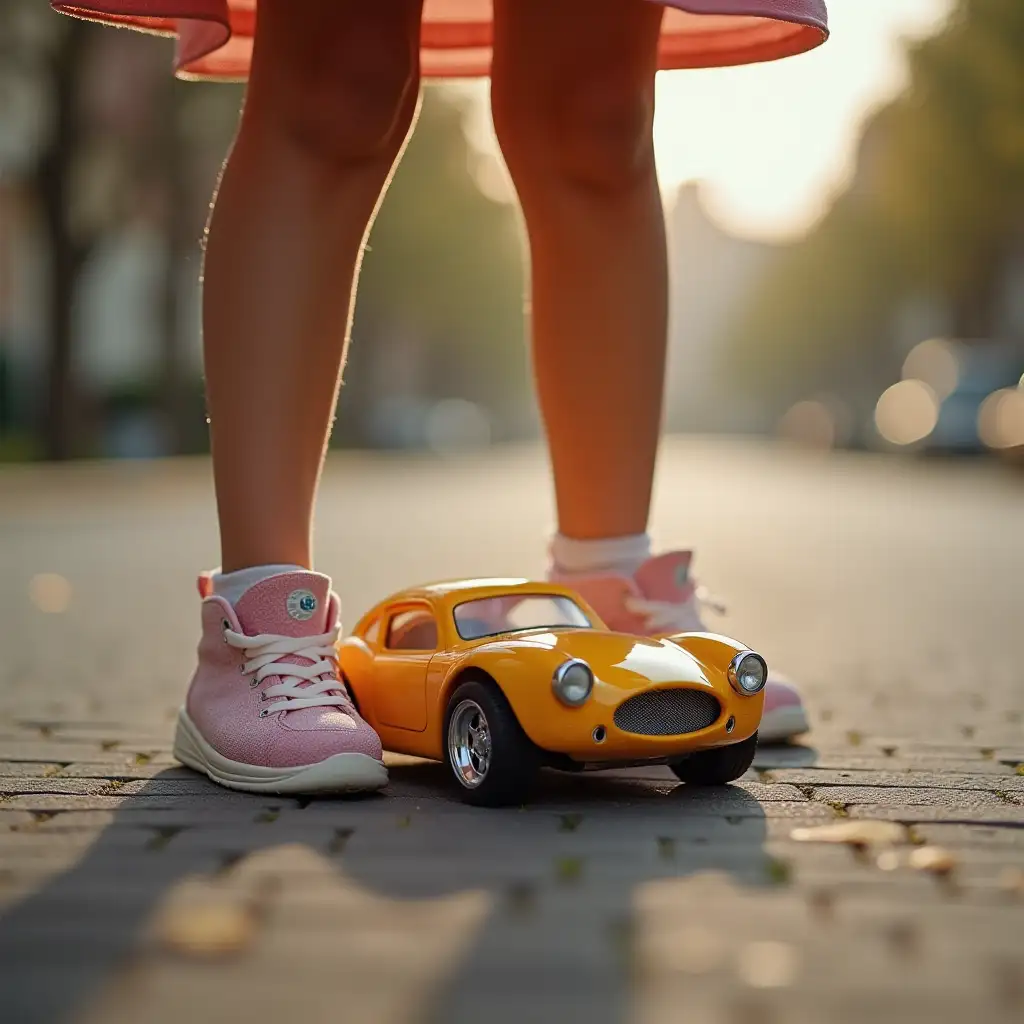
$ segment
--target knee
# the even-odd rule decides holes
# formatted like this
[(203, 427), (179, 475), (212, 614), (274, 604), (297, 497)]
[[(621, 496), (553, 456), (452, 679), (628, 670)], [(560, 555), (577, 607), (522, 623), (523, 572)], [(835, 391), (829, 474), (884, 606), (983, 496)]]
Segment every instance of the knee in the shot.
[(562, 183), (595, 192), (615, 193), (629, 190), (653, 168), (653, 84), (637, 85), (618, 82), (611, 75), (605, 80), (578, 80), (548, 97), (531, 96), (528, 91), (496, 91), (492, 101), (495, 129), (511, 173), (520, 191), (539, 178), (550, 187), (552, 177)]
[(282, 47), (271, 70), (251, 83), (245, 116), (270, 128), (288, 145), (317, 162), (338, 170), (365, 164), (391, 164), (399, 152), (412, 122), (419, 88), (418, 61), (414, 43), (403, 34), (370, 24), (349, 28), (340, 39), (326, 32), (323, 39), (309, 38), (303, 46)]

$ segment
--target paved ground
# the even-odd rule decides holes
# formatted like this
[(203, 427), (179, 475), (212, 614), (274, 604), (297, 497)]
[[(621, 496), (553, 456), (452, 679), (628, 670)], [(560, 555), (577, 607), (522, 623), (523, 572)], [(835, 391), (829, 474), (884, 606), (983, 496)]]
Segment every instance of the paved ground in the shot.
[[(227, 793), (172, 763), (169, 753), (171, 722), (190, 668), (197, 616), (192, 574), (216, 559), (206, 463), (12, 471), (0, 474), (0, 1018), (2, 1022), (392, 1021), (789, 1022), (1021, 1020), (1024, 1015), (1024, 540), (1024, 482), (982, 465), (923, 465), (855, 456), (824, 460), (735, 446), (673, 442), (664, 456), (654, 527), (662, 544), (697, 543), (703, 577), (733, 605), (721, 629), (739, 635), (806, 683), (814, 729), (802, 746), (765, 750), (740, 785), (711, 795), (686, 791), (660, 770), (549, 780), (527, 810), (473, 811), (456, 803), (435, 765), (395, 763), (388, 796), (351, 802), (259, 798)], [(532, 454), (515, 452), (455, 463), (353, 457), (332, 462), (324, 488), (318, 557), (336, 581), (351, 618), (386, 591), (429, 577), (539, 572), (550, 509), (543, 463)], [(850, 845), (797, 841), (829, 823), (853, 827)]]

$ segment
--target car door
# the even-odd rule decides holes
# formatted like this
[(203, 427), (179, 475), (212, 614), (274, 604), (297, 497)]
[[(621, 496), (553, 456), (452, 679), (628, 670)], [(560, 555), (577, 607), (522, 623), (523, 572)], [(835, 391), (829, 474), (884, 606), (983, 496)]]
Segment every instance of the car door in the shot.
[(375, 660), (375, 708), (380, 724), (419, 732), (425, 730), (427, 719), (426, 696), (426, 680), (429, 663), (438, 650), (439, 636), (437, 620), (430, 606), (425, 603), (405, 603), (388, 609), (381, 636), (380, 649)]

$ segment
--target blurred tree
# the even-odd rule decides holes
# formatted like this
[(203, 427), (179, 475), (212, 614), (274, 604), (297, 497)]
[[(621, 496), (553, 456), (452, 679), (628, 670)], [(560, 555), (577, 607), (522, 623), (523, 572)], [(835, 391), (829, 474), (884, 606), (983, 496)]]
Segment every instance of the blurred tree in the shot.
[(80, 78), (86, 62), (91, 33), (81, 22), (53, 18), (48, 11), (41, 13), (39, 5), (5, 1), (0, 7), (0, 56), (7, 75), (18, 80), (15, 94), (45, 96), (39, 107), (49, 115), (35, 158), (34, 179), (39, 215), (46, 239), (49, 262), (49, 348), (47, 360), (47, 395), (41, 431), (47, 456), (59, 460), (71, 456), (78, 405), (72, 370), (72, 305), (76, 279), (87, 257), (92, 240), (85, 232), (76, 231), (71, 214), (75, 159), (81, 135), (78, 100)]
[[(198, 267), (198, 246), (216, 171), (231, 136), (241, 98), (240, 86), (182, 83), (170, 78), (167, 42), (118, 33), (53, 14), (41, 0), (0, 0), (0, 97), (5, 93), (5, 79), (15, 75), (33, 96), (29, 120), (38, 125), (19, 175), (47, 255), (47, 400), (39, 418), (47, 456), (56, 459), (91, 453), (105, 421), (115, 414), (157, 412), (170, 450), (192, 450), (205, 443), (199, 383), (182, 347), (194, 335), (181, 314), (192, 294), (183, 285)], [(472, 174), (476, 155), (463, 133), (467, 106), (448, 88), (428, 88), (418, 128), (380, 214), (366, 256), (357, 311), (350, 378), (361, 383), (341, 405), (339, 440), (366, 440), (362, 425), (381, 393), (370, 379), (375, 353), (386, 371), (396, 336), (409, 337), (425, 371), (414, 383), (417, 398), (465, 397), (500, 414), (523, 399), (527, 365), (520, 342), (522, 274), (514, 208), (485, 197)], [(132, 223), (155, 229), (163, 236), (167, 270), (157, 318), (161, 339), (160, 379), (116, 382), (107, 392), (93, 394), (76, 379), (75, 312), (79, 281), (99, 241), (111, 240)]]
[(782, 258), (736, 321), (725, 356), (751, 387), (786, 401), (810, 387), (841, 385), (852, 365), (874, 359), (883, 365), (899, 357), (893, 350), (891, 326), (899, 306), (912, 294), (938, 294), (948, 304), (956, 332), (966, 339), (991, 337), (996, 329), (999, 294), (1009, 260), (1024, 247), (1024, 5), (1018, 0), (961, 0), (944, 31), (909, 48), (910, 87), (904, 95), (871, 118), (861, 144), (858, 170), (850, 187), (816, 229)]
[(882, 215), (891, 219), (903, 261), (914, 279), (949, 296), (958, 333), (967, 338), (991, 335), (1002, 270), (1012, 249), (1020, 245), (1024, 223), (1024, 6), (1017, 0), (962, 0), (947, 30), (911, 50), (911, 89), (896, 105), (899, 130), (880, 159), (878, 201)]

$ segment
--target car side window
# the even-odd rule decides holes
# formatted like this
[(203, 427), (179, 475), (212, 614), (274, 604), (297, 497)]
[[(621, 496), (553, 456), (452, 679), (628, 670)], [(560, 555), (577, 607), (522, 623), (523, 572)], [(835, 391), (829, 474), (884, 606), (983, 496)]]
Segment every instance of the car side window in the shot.
[(379, 642), (381, 620), (377, 616), (366, 629), (363, 634), (363, 639), (369, 644), (375, 644)]
[(438, 633), (437, 624), (432, 614), (425, 608), (416, 608), (399, 612), (391, 617), (387, 632), (386, 647), (390, 650), (431, 651), (436, 650), (438, 643)]

